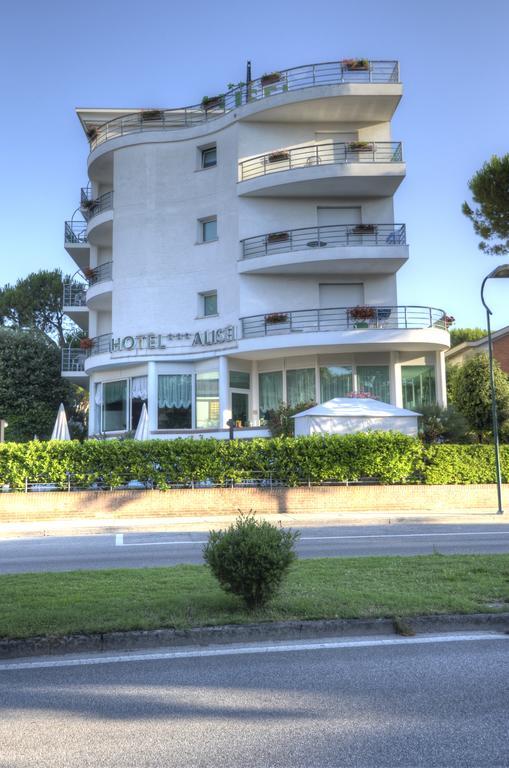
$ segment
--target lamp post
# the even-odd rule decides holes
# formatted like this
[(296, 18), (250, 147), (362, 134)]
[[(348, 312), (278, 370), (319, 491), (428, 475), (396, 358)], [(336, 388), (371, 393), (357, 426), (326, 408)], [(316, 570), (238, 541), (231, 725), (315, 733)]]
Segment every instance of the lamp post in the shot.
[(490, 319), (492, 312), (484, 300), (484, 288), (487, 281), (492, 278), (509, 278), (509, 264), (505, 264), (497, 267), (484, 278), (481, 287), (481, 301), (486, 310), (488, 337), (489, 362), (492, 408), (492, 423), (495, 452), (496, 479), (497, 483), (498, 507), (497, 514), (503, 514), (502, 501), (502, 483), (500, 463), (498, 424), (493, 363), (493, 350)]

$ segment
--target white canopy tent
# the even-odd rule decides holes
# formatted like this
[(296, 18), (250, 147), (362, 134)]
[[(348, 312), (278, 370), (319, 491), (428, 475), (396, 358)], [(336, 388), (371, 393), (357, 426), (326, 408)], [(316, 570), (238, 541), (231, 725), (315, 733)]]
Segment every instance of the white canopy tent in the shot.
[(295, 436), (318, 434), (349, 434), (357, 432), (376, 431), (398, 431), (408, 435), (416, 436), (418, 432), (418, 413), (391, 405), (371, 398), (335, 398), (322, 404), (313, 407), (295, 415)]
[(61, 403), (59, 407), (57, 417), (50, 440), (69, 440), (71, 439), (69, 431), (68, 426), (65, 410), (63, 403)]

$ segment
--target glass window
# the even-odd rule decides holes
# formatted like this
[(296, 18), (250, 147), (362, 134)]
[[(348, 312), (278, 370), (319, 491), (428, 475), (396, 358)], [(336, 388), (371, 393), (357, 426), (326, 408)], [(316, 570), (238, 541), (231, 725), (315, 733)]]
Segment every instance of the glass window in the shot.
[(353, 390), (352, 377), (352, 366), (329, 366), (320, 368), (320, 402), (325, 402), (333, 398), (346, 396)]
[(217, 220), (218, 219), (214, 218), (201, 222), (202, 237), (201, 238), (203, 242), (207, 242), (212, 241), (217, 239)]
[(402, 366), (403, 407), (411, 410), (436, 403), (435, 367), (426, 365), (419, 366)]
[(192, 427), (192, 374), (171, 374), (169, 375), (159, 375), (158, 380), (158, 429), (186, 429)]
[(203, 306), (203, 316), (218, 315), (217, 291), (202, 294)]
[(382, 365), (376, 365), (374, 366), (357, 366), (358, 386), (358, 391), (362, 393), (366, 393), (371, 397), (390, 404), (390, 390), (389, 367)]
[(109, 382), (103, 383), (103, 429), (105, 432), (118, 431), (125, 431), (127, 428), (127, 380), (121, 381)]
[(219, 376), (218, 372), (208, 372), (196, 374), (196, 428), (218, 428), (220, 420), (219, 395)]
[(266, 419), (268, 411), (277, 409), (283, 401), (283, 375), (282, 371), (259, 373), (259, 401), (260, 417), (262, 421)]
[(316, 398), (315, 387), (315, 368), (288, 370), (286, 374), (287, 388), (287, 404), (293, 406), (305, 403), (315, 402)]
[(136, 430), (142, 410), (144, 404), (148, 406), (148, 381), (147, 376), (140, 376), (131, 378), (131, 430)]
[(207, 168), (215, 166), (217, 163), (217, 150), (216, 145), (202, 150), (201, 152), (202, 162), (202, 168)]
[(250, 375), (248, 372), (234, 371), (229, 371), (229, 383), (231, 388), (242, 389), (250, 389)]

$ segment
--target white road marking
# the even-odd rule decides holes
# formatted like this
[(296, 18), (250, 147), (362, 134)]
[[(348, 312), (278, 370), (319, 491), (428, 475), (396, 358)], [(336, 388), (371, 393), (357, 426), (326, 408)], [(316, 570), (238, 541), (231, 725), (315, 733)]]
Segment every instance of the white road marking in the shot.
[(123, 546), (124, 544), (124, 535), (122, 534), (116, 534), (115, 539), (115, 546)]
[[(320, 536), (300, 537), (299, 541), (342, 540), (390, 538), (449, 537), (485, 536), (494, 535), (509, 535), (509, 531), (499, 531), (459, 532), (415, 533), (368, 534), (354, 535)], [(190, 545), (207, 544), (206, 540), (185, 541), (179, 540), (167, 540), (144, 542), (139, 542), (125, 543), (122, 534), (116, 534), (116, 546), (132, 547), (137, 546), (185, 545)], [(118, 544), (119, 537), (122, 537), (122, 542)]]
[(493, 632), (482, 634), (459, 634), (435, 635), (405, 638), (398, 637), (343, 640), (335, 640), (320, 642), (269, 645), (265, 644), (195, 650), (173, 651), (150, 653), (140, 653), (67, 659), (63, 658), (52, 661), (14, 662), (0, 663), (0, 671), (52, 668), (95, 665), (132, 662), (139, 662), (242, 655), (253, 654), (283, 653), (335, 649), (343, 649), (403, 645), (419, 645), (437, 643), (470, 642), (477, 641), (509, 640), (509, 636)]

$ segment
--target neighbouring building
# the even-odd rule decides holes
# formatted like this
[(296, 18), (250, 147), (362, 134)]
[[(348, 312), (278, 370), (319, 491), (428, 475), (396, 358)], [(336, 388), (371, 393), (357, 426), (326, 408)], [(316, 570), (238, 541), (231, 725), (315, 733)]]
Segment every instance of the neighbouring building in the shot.
[[(484, 336), (479, 340), (463, 342), (446, 351), (445, 357), (447, 364), (461, 365), (468, 359), (478, 354), (484, 353), (488, 355), (488, 337)], [(492, 332), (493, 354), (494, 358), (498, 361), (503, 371), (509, 375), (509, 325), (497, 331)]]
[(321, 402), (353, 393), (364, 393), (395, 406), (418, 410), (424, 404), (446, 400), (444, 352), (449, 346), (446, 314), (438, 308), (398, 305), (396, 274), (408, 259), (405, 225), (394, 221), (393, 196), (406, 175), (402, 144), (391, 137), (391, 121), (402, 94), (398, 62), (352, 60), (310, 65), (268, 74), (194, 106), (183, 108), (106, 109), (82, 108), (76, 110), (90, 144), (87, 185), (81, 190), (81, 204), (65, 228), (65, 248), (77, 265), (83, 285), (64, 285), (65, 311), (88, 333), (80, 348), (63, 350), (63, 375), (90, 387), (90, 434), (121, 434), (136, 427), (143, 403), (147, 403), (152, 438), (171, 438), (182, 435), (228, 437), (228, 420), (233, 419), (238, 437), (266, 436), (265, 415), (280, 403)]

